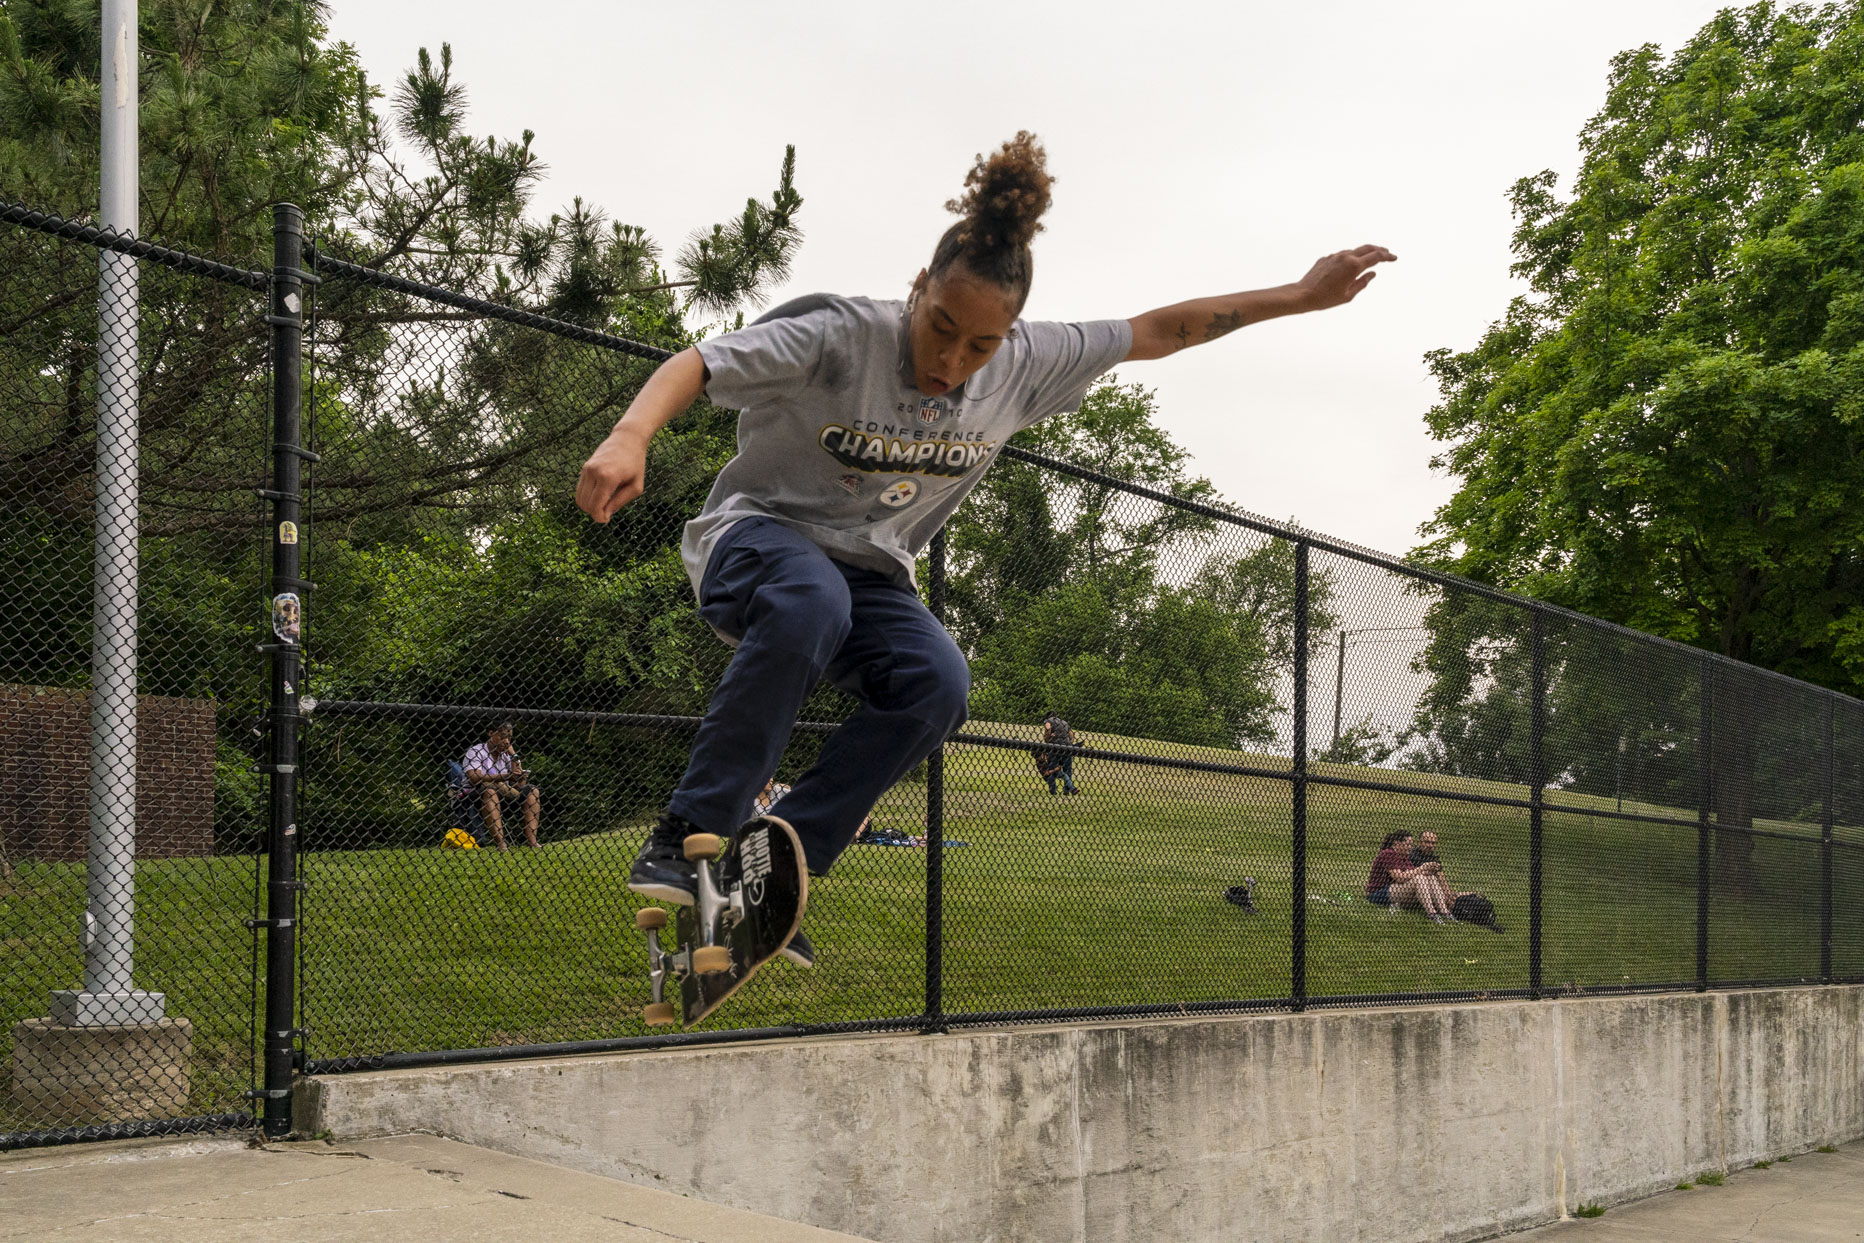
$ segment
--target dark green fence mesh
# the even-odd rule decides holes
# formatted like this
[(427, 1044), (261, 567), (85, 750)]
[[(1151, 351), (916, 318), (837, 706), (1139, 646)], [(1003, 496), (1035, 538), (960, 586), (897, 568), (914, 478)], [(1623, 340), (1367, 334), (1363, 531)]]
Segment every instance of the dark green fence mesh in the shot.
[[(1864, 704), (1230, 510), (1011, 447), (921, 564), (920, 583), (972, 662), (971, 722), (874, 808), (869, 831), (810, 892), (814, 971), (774, 964), (705, 1026), (709, 1032), (783, 1032), (1864, 978)], [(637, 342), (357, 267), (322, 249), (307, 330), (303, 637), (309, 665), (300, 792), (299, 1069), (325, 1072), (464, 1051), (666, 1039), (640, 1023), (649, 983), (626, 869), (684, 767), (693, 731), (730, 654), (697, 619), (677, 545), (732, 446), (736, 415), (701, 404), (655, 440), (646, 495), (600, 528), (574, 508), (575, 473), (679, 335), (676, 324), (620, 324)], [(98, 238), (16, 211), (0, 229), (0, 594), (0, 845), (6, 1053), (16, 1063), (0, 1129), (18, 1139), (243, 1114), (251, 1081), (258, 970), (250, 919), (267, 809), (254, 763), (265, 743), (265, 487), (270, 444), (263, 277), (143, 248), (139, 400), (142, 424), (140, 586), (135, 981), (192, 1026), (186, 1071), (141, 1105), (97, 1112), (21, 1088), (17, 1034), (85, 977), (88, 691), (94, 671)], [(471, 788), (459, 770), (497, 724), (510, 723), (532, 795)], [(825, 687), (810, 704), (772, 781), (793, 781), (852, 705)], [(1408, 879), (1372, 895), (1380, 853)]]

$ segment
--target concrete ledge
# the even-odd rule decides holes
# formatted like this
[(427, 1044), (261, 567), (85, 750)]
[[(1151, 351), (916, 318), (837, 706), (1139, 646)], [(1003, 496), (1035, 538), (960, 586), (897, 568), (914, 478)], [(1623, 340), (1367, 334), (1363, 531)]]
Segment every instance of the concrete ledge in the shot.
[(304, 1082), (297, 1105), (299, 1127), (348, 1139), (419, 1130), (888, 1243), (965, 1239), (1107, 1239), (1472, 1240), (1561, 1218), (1582, 1201), (1611, 1203), (1650, 1194), (1707, 1169), (1727, 1169), (1864, 1135), (1864, 988), (1852, 986), (1213, 1018), (814, 1040), (338, 1076)]

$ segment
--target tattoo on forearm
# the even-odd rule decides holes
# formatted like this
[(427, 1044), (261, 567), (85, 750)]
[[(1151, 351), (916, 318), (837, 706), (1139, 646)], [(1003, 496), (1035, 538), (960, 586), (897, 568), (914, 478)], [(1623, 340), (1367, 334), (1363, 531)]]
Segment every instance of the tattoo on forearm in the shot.
[(1174, 335), (1178, 341), (1178, 349), (1186, 348), (1190, 343), (1188, 325), (1182, 320), (1177, 331)]
[(1243, 315), (1239, 309), (1226, 314), (1214, 314), (1210, 323), (1205, 330), (1204, 341), (1212, 341), (1238, 329), (1244, 325)]

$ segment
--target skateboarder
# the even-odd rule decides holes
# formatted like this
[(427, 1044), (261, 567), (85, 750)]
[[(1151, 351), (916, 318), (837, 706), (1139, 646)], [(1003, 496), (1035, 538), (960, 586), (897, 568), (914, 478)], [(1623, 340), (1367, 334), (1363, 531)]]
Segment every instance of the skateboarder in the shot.
[[(1013, 434), (1048, 415), (1075, 410), (1096, 378), (1119, 363), (1166, 357), (1264, 319), (1338, 306), (1352, 300), (1394, 254), (1373, 244), (1325, 256), (1294, 284), (1181, 302), (1131, 318), (1074, 323), (1027, 322), (1019, 318), (1033, 280), (1031, 244), (1051, 199), (1045, 152), (1026, 131), (974, 166), (951, 209), (961, 217), (940, 239), (904, 302), (815, 294), (779, 305), (742, 330), (707, 339), (661, 364), (581, 471), (576, 502), (599, 524), (643, 493), (648, 440), (703, 393), (715, 404), (740, 410), (737, 454), (722, 470), (700, 514), (685, 529), (681, 552), (704, 619), (736, 651), (698, 731), (685, 774), (632, 866), (630, 889), (652, 899), (690, 905), (696, 881), (680, 845), (694, 831), (728, 835), (749, 817), (755, 796), (782, 754), (803, 701), (825, 676), (860, 702), (781, 803), (814, 873), (826, 873), (881, 795), (941, 744), (965, 719), (970, 673), (956, 644), (921, 602), (914, 585), (914, 561)], [(784, 954), (807, 966), (814, 951), (799, 932)], [(721, 871), (729, 885), (735, 852), (728, 852)]]

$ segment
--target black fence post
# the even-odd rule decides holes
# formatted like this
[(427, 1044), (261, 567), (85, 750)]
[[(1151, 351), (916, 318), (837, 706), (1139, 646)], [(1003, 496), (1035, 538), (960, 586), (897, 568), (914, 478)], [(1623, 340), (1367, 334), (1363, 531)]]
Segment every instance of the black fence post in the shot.
[[(943, 743), (927, 759), (926, 808), (926, 890), (924, 1011), (922, 1029), (927, 1032), (945, 1031), (942, 991), (943, 822), (944, 782), (944, 747)], [(928, 602), (931, 613), (942, 625), (945, 620), (947, 537), (943, 528), (932, 539), (929, 551), (928, 582)]]
[(260, 646), (270, 656), (269, 761), (262, 768), (269, 776), (267, 843), (268, 860), (266, 960), (263, 1101), (263, 1131), (271, 1139), (290, 1133), (295, 1021), (296, 896), (300, 886), (296, 875), (299, 709), (302, 669), (301, 629), (306, 585), (300, 578), (301, 402), (303, 212), (292, 204), (274, 207), (274, 269), (267, 322), (271, 327), (273, 450), (271, 487), (263, 492), (272, 503), (271, 640)]
[(1307, 814), (1308, 772), (1307, 747), (1309, 612), (1309, 544), (1303, 539), (1295, 544), (1293, 739), (1291, 799), (1291, 1001), (1294, 1011), (1304, 1010), (1307, 998)]
[(1707, 991), (1709, 975), (1710, 881), (1710, 864), (1712, 848), (1711, 826), (1714, 760), (1713, 702), (1714, 694), (1714, 668), (1709, 656), (1705, 655), (1700, 659), (1699, 795), (1697, 883), (1697, 940), (1696, 991)]
[(1544, 612), (1536, 607), (1530, 611), (1530, 664), (1531, 670), (1529, 752), (1529, 871), (1530, 903), (1528, 940), (1530, 997), (1537, 1000), (1543, 996), (1544, 792), (1547, 779), (1545, 756), (1546, 698), (1546, 673)]
[(1823, 983), (1830, 984), (1833, 977), (1833, 924), (1835, 753), (1835, 702), (1828, 694), (1825, 698), (1821, 816), (1820, 937), (1820, 976)]

